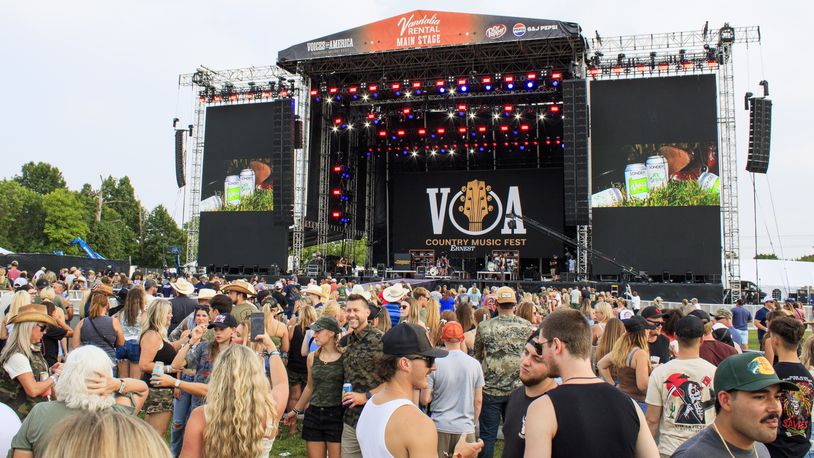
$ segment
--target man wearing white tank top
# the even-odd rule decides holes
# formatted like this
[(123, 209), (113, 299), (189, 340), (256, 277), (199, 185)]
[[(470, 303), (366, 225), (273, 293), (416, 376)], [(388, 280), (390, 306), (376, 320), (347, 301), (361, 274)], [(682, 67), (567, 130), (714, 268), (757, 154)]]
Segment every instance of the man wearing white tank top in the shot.
[[(437, 432), (433, 421), (416, 407), (419, 390), (428, 387), (427, 377), (434, 369), (434, 358), (447, 356), (447, 351), (431, 347), (425, 328), (409, 323), (400, 323), (382, 336), (383, 356), (376, 368), (383, 382), (382, 389), (367, 402), (360, 416), (356, 429), (356, 433), (363, 456), (382, 458), (399, 458), (411, 456), (429, 457), (437, 455)], [(484, 445), (482, 441), (467, 443), (463, 434), (455, 449), (454, 457), (475, 457)]]

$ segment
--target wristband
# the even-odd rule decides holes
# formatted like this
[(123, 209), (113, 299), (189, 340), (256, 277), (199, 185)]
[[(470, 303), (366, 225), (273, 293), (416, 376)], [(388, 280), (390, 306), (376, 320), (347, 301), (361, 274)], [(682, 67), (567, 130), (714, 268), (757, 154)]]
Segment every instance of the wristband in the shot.
[(270, 356), (275, 356), (273, 355), (281, 356), (281, 354), (280, 352), (275, 350), (275, 351), (270, 352), (269, 355)]
[(297, 415), (302, 415), (303, 412), (300, 411), (295, 408), (290, 409)]
[(176, 379), (174, 383), (174, 387), (176, 388), (180, 388), (180, 385), (182, 381), (181, 379)]
[(56, 376), (52, 375), (48, 377), (52, 380), (53, 387), (54, 386), (55, 386), (57, 382)]
[(122, 379), (120, 379), (120, 385), (118, 390), (118, 394), (123, 395), (125, 394), (125, 381)]
[(371, 391), (367, 390), (365, 393), (366, 399), (369, 400), (371, 399), (372, 395)]

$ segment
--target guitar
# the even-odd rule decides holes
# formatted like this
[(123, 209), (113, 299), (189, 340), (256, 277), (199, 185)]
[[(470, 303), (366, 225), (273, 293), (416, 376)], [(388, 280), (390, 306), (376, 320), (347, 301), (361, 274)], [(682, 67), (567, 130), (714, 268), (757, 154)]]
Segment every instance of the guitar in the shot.
[(486, 185), (484, 181), (476, 180), (472, 180), (462, 187), (461, 192), (465, 194), (459, 198), (462, 203), (457, 209), (469, 219), (468, 230), (474, 232), (482, 231), (483, 227), (483, 219), (495, 209), (490, 203), (494, 198), (489, 194), (491, 187)]

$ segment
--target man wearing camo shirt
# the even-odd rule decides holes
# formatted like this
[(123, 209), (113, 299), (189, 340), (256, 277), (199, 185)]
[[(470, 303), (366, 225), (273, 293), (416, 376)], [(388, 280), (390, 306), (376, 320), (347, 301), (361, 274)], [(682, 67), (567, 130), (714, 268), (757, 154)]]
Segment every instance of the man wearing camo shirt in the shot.
[(482, 364), (484, 376), (483, 401), (479, 424), (481, 437), (484, 442), (484, 447), (480, 455), (481, 458), (492, 458), (497, 434), (501, 419), (505, 417), (506, 408), (511, 392), (520, 384), (519, 375), (520, 358), (527, 339), (533, 330), (532, 324), (526, 320), (514, 315), (514, 308), (517, 302), (514, 290), (508, 287), (500, 287), (495, 294), (498, 307), (498, 317), (482, 322), (477, 331), (475, 341), (475, 356)]

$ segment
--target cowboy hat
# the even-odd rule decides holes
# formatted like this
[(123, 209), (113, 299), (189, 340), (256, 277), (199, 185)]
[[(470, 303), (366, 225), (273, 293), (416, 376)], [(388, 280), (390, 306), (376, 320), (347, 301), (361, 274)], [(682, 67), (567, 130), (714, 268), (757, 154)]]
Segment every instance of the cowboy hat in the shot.
[(368, 301), (370, 301), (372, 296), (370, 292), (369, 291), (365, 291), (363, 287), (360, 285), (355, 285), (351, 290), (350, 294), (357, 294), (362, 296)]
[(31, 304), (20, 307), (18, 312), (9, 322), (13, 324), (17, 324), (27, 322), (35, 322), (46, 323), (53, 326), (57, 326), (56, 322), (52, 317), (48, 315), (46, 306), (41, 304)]
[(214, 289), (206, 288), (201, 288), (198, 293), (197, 299), (198, 298), (199, 300), (203, 300), (212, 299), (215, 295), (216, 293)]
[(232, 282), (221, 288), (221, 291), (227, 292), (232, 291), (239, 292), (247, 295), (248, 296), (255, 296), (256, 292), (253, 286), (245, 280), (241, 279)]
[(187, 296), (194, 292), (194, 286), (188, 281), (184, 277), (179, 277), (175, 282), (171, 284), (172, 288), (180, 294)]
[(92, 288), (92, 293), (97, 293), (105, 295), (110, 297), (114, 296), (113, 288), (109, 285), (101, 283), (99, 283)]
[(320, 286), (316, 285), (309, 285), (304, 289), (302, 291), (303, 293), (308, 294), (316, 295), (317, 296), (324, 300), (326, 298), (323, 290)]
[(383, 298), (386, 302), (390, 303), (399, 302), (408, 292), (400, 282), (395, 285), (391, 286), (387, 288), (383, 291)]

